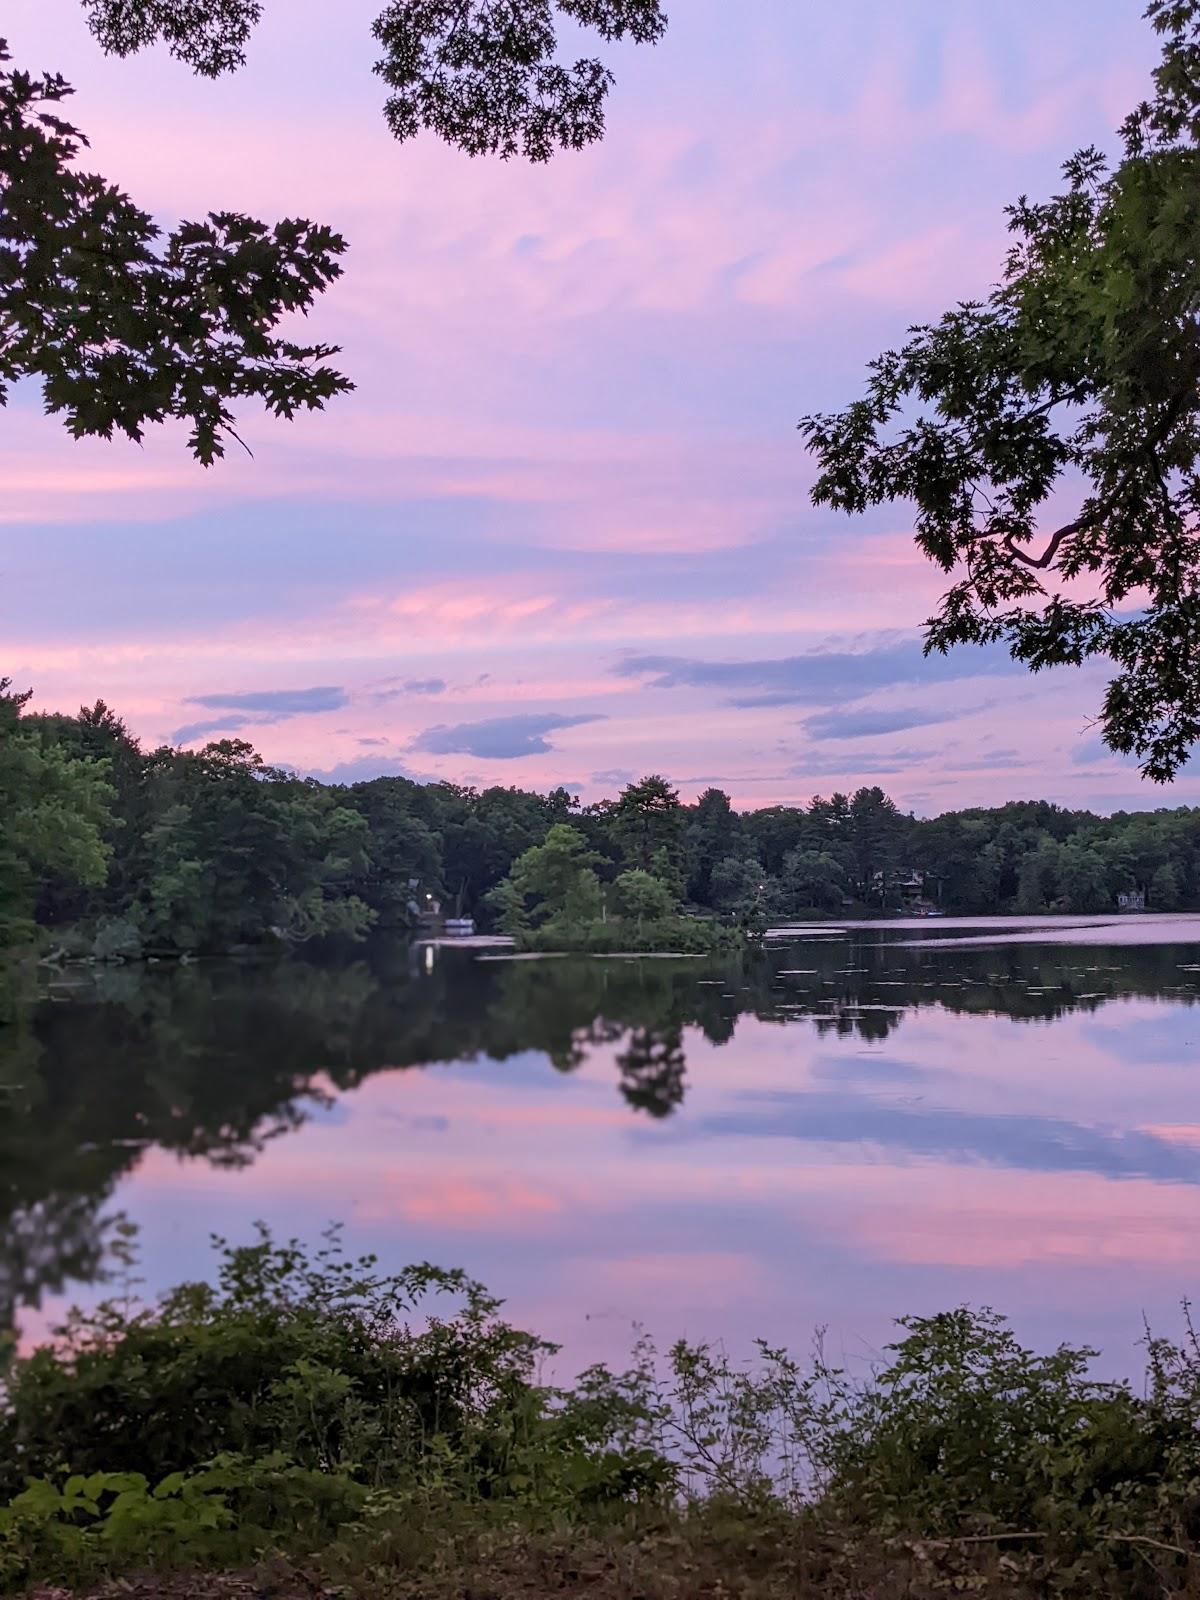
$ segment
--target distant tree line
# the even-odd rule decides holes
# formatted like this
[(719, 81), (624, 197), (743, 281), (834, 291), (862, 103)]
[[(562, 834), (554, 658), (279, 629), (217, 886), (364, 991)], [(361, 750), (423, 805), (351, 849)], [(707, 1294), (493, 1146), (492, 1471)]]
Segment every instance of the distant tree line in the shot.
[(74, 716), (28, 713), (27, 700), (0, 681), (0, 939), (11, 945), (42, 929), (84, 928), (97, 956), (206, 952), (412, 929), (434, 903), (542, 946), (562, 940), (564, 927), (602, 929), (615, 920), (627, 941), (649, 945), (647, 930), (666, 930), (684, 942), (695, 921), (749, 927), (788, 917), (929, 908), (958, 913), (1098, 912), (1113, 909), (1120, 894), (1140, 890), (1153, 910), (1200, 906), (1200, 808), (1100, 816), (1036, 801), (965, 810), (926, 820), (904, 814), (879, 787), (739, 814), (723, 791), (711, 787), (690, 804), (660, 775), (628, 784), (617, 798), (585, 806), (562, 787), (547, 795), (509, 787), (474, 788), (391, 777), (335, 787), (267, 766), (245, 740), (221, 740), (195, 752), (166, 746), (146, 751), (102, 701)]

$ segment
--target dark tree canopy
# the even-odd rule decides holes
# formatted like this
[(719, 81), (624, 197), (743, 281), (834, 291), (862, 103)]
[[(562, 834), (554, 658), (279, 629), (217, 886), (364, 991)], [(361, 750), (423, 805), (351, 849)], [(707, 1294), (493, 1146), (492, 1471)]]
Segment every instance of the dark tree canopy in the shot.
[(74, 166), (86, 138), (57, 113), (71, 89), (59, 76), (34, 77), (9, 68), (10, 56), (0, 40), (0, 403), (5, 403), (11, 384), (28, 375), (40, 378), (47, 413), (62, 415), (72, 435), (141, 438), (146, 425), (174, 417), (188, 423), (190, 449), (205, 464), (222, 454), (238, 400), (256, 396), (278, 416), (318, 406), (352, 385), (328, 365), (332, 346), (298, 344), (275, 333), (287, 313), (304, 312), (338, 272), (344, 241), (329, 229), (298, 219), (268, 225), (235, 213), (212, 213), (202, 223), (186, 222), (165, 237), (148, 214), (106, 180)]
[(472, 154), (523, 155), (533, 161), (546, 161), (556, 148), (579, 149), (603, 136), (605, 100), (614, 78), (598, 58), (582, 58), (569, 65), (558, 59), (554, 12), (597, 31), (608, 41), (628, 36), (637, 42), (656, 42), (667, 25), (657, 0), (511, 0), (392, 0), (374, 24), (374, 35), (386, 52), (375, 68), (392, 91), (384, 109), (389, 128), (398, 139), (407, 139), (426, 127)]
[[(556, 19), (596, 32), (606, 41), (657, 42), (667, 27), (660, 0), (390, 0), (372, 26), (383, 52), (374, 69), (392, 91), (384, 106), (388, 127), (402, 141), (427, 128), (471, 154), (523, 155), (534, 161), (546, 161), (557, 148), (579, 149), (603, 136), (605, 103), (614, 76), (599, 58), (560, 59)], [(214, 77), (244, 65), (249, 38), (262, 13), (262, 0), (83, 0), (92, 31), (106, 52), (126, 56), (159, 41), (198, 73)]]
[(1200, 731), (1200, 0), (1154, 0), (1146, 14), (1165, 43), (1151, 98), (1128, 117), (1121, 131), (1122, 157), (1111, 167), (1097, 149), (1084, 149), (1065, 164), (1066, 191), (1042, 204), (1022, 198), (1008, 211), (1014, 240), (1001, 282), (984, 303), (963, 303), (871, 363), (865, 396), (839, 414), (808, 416), (800, 426), (821, 467), (813, 500), (853, 513), (898, 499), (914, 504), (917, 544), (955, 580), (927, 627), (927, 650), (1002, 641), (1032, 670), (1104, 657), (1116, 667), (1100, 716), (1108, 746), (1137, 756), (1147, 777), (1166, 782), (1180, 769)]
[[(328, 228), (302, 218), (270, 223), (219, 210), (165, 233), (113, 183), (76, 165), (88, 139), (59, 113), (72, 88), (59, 74), (15, 69), (0, 37), (0, 406), (20, 378), (40, 382), (47, 412), (61, 415), (72, 435), (141, 439), (147, 426), (173, 418), (187, 423), (191, 451), (207, 465), (225, 452), (239, 401), (254, 397), (279, 417), (318, 408), (353, 385), (330, 365), (336, 346), (296, 343), (278, 332), (283, 319), (308, 310), (339, 273), (345, 240)], [(391, 92), (384, 108), (388, 126), (401, 141), (426, 128), (469, 153), (546, 159), (558, 148), (578, 149), (602, 136), (611, 72), (598, 60), (559, 61), (555, 15), (614, 40), (655, 41), (667, 25), (656, 0), (392, 0), (373, 27), (384, 54), (375, 66)], [(249, 37), (263, 10), (259, 0), (82, 0), (91, 30), (105, 52), (123, 56), (157, 43), (200, 75), (215, 77), (244, 65)]]
[(165, 43), (171, 54), (204, 76), (215, 77), (244, 65), (247, 42), (262, 13), (261, 0), (82, 0), (91, 30), (105, 52), (124, 57), (157, 42)]

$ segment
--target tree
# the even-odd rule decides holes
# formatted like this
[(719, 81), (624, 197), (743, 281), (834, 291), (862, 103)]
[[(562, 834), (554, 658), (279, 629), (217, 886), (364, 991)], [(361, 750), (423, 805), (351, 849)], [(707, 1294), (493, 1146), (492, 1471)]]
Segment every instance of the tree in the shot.
[(1150, 903), (1154, 909), (1168, 911), (1177, 909), (1180, 904), (1182, 896), (1181, 874), (1173, 862), (1167, 861), (1157, 868), (1152, 877), (1150, 888)]
[(789, 851), (784, 859), (781, 883), (782, 897), (787, 910), (801, 908), (835, 910), (842, 904), (846, 888), (845, 875), (835, 857), (826, 851), (802, 850)]
[(523, 852), (544, 841), (552, 824), (565, 821), (571, 813), (570, 797), (560, 789), (547, 796), (495, 785), (481, 792), (448, 784), (428, 786), (439, 797), (443, 882), (460, 915), (479, 903), (501, 882)]
[(338, 276), (345, 242), (328, 228), (292, 218), (270, 226), (233, 212), (213, 212), (202, 222), (185, 222), (164, 238), (151, 216), (105, 180), (74, 165), (87, 139), (57, 112), (71, 90), (60, 76), (35, 77), (9, 68), (10, 54), (0, 38), (0, 402), (20, 378), (39, 379), (47, 413), (62, 415), (73, 437), (122, 435), (140, 441), (147, 425), (175, 418), (187, 423), (189, 449), (207, 465), (224, 453), (226, 436), (234, 436), (234, 405), (254, 396), (280, 417), (315, 408), (353, 386), (327, 363), (334, 346), (300, 344), (275, 332), (282, 319), (308, 310), (319, 293)]
[(1036, 914), (1050, 909), (1058, 898), (1061, 846), (1049, 837), (1043, 839), (1023, 859), (1019, 874), (1016, 904), (1017, 911), (1027, 914)]
[(40, 729), (23, 727), (21, 713), (31, 695), (11, 693), (11, 679), (1, 678), (0, 687), (0, 949), (30, 935), (37, 889), (44, 875), (53, 872), (86, 885), (103, 882), (109, 855), (103, 838), (109, 820), (108, 803), (111, 793), (101, 764), (71, 757), (64, 749), (44, 737)]
[(743, 819), (744, 830), (761, 864), (769, 875), (776, 876), (782, 871), (784, 859), (791, 850), (799, 848), (811, 837), (815, 847), (822, 831), (819, 825), (813, 822), (811, 813), (796, 807), (778, 805), (747, 813)]
[(927, 890), (947, 911), (963, 911), (975, 906), (989, 906), (995, 902), (1001, 865), (999, 854), (990, 848), (989, 832), (985, 824), (951, 815), (916, 824), (912, 851), (924, 875)]
[(617, 914), (633, 922), (639, 937), (647, 924), (664, 921), (676, 915), (675, 899), (669, 886), (659, 879), (640, 869), (629, 869), (619, 875), (612, 886)]
[(612, 821), (628, 864), (669, 878), (678, 872), (682, 818), (678, 792), (661, 775), (653, 774), (626, 786), (611, 812)]
[(711, 876), (716, 863), (726, 857), (734, 855), (739, 835), (739, 819), (733, 810), (728, 796), (720, 789), (708, 788), (699, 798), (685, 829), (685, 847), (687, 866), (687, 892), (690, 899), (702, 905), (711, 904)]
[[(0, 405), (20, 378), (40, 381), (47, 413), (62, 415), (71, 434), (140, 439), (146, 427), (173, 417), (187, 423), (189, 448), (206, 465), (223, 455), (239, 401), (256, 397), (279, 417), (318, 408), (353, 385), (329, 364), (337, 347), (279, 336), (281, 322), (304, 312), (340, 273), (345, 241), (328, 227), (300, 218), (271, 224), (220, 210), (163, 234), (151, 217), (110, 182), (75, 165), (88, 139), (59, 113), (72, 88), (59, 74), (18, 70), (0, 36)], [(373, 26), (382, 54), (375, 69), (391, 91), (384, 108), (387, 125), (400, 141), (426, 128), (473, 155), (488, 153), (544, 161), (558, 148), (579, 149), (602, 136), (611, 74), (598, 58), (559, 61), (555, 14), (613, 40), (657, 41), (667, 22), (655, 0), (390, 0)], [(104, 50), (123, 57), (157, 42), (200, 75), (215, 77), (243, 66), (248, 39), (262, 12), (261, 0), (82, 0), (91, 30)]]
[[(1122, 127), (1123, 156), (1111, 170), (1096, 149), (1081, 150), (1065, 164), (1066, 189), (1045, 204), (1021, 198), (1008, 212), (1014, 239), (1000, 283), (984, 303), (963, 303), (871, 363), (865, 396), (837, 415), (808, 415), (800, 426), (820, 465), (812, 499), (852, 513), (897, 499), (914, 503), (917, 544), (954, 581), (926, 630), (926, 652), (1001, 641), (1032, 670), (1102, 657), (1116, 665), (1100, 712), (1104, 739), (1117, 752), (1136, 754), (1147, 777), (1164, 782), (1173, 776), (1200, 735), (1200, 506), (1200, 236), (1195, 227), (1195, 197), (1200, 185), (1200, 0), (1153, 0), (1146, 14), (1165, 43), (1152, 98), (1132, 112)], [(1065, 520), (1055, 516), (1059, 494), (1073, 495), (1083, 487), (1083, 505)]]
[(903, 820), (894, 802), (877, 786), (857, 790), (850, 802), (847, 831), (860, 895), (865, 900), (878, 893), (882, 901), (886, 895), (888, 874), (899, 865), (897, 855)]
[(529, 912), (530, 922), (539, 927), (581, 925), (599, 917), (602, 905), (600, 886), (594, 867), (598, 858), (590, 851), (582, 834), (569, 824), (557, 823), (550, 828), (543, 843), (526, 850), (515, 863), (502, 901), (495, 902), (511, 923), (518, 904), (533, 905)]
[(403, 928), (412, 924), (427, 895), (441, 894), (441, 841), (415, 807), (420, 803), (420, 786), (404, 778), (384, 777), (352, 786), (345, 799), (365, 821), (369, 839), (366, 868), (354, 885), (354, 892), (377, 913), (381, 928)]
[(345, 791), (327, 788), (266, 766), (246, 740), (229, 739), (211, 743), (200, 752), (159, 751), (154, 763), (155, 821), (145, 834), (146, 861), (129, 913), (149, 948), (167, 951), (226, 951), (235, 946), (277, 940), (296, 945), (323, 936), (362, 939), (377, 915), (354, 891), (369, 868), (369, 828), (365, 819), (344, 802)]
[(1059, 891), (1066, 910), (1085, 913), (1102, 911), (1110, 906), (1104, 860), (1095, 849), (1082, 840), (1072, 839), (1059, 848), (1058, 873)]
[(714, 907), (731, 915), (739, 922), (748, 922), (762, 911), (764, 903), (765, 875), (758, 862), (740, 857), (728, 856), (717, 862), (712, 869), (710, 883), (711, 901)]
[(485, 896), (485, 904), (491, 914), (495, 927), (502, 933), (518, 939), (530, 931), (530, 918), (525, 894), (511, 878), (506, 878)]
[(640, 43), (655, 43), (665, 31), (666, 19), (657, 0), (441, 0), (392, 0), (376, 21), (372, 32), (385, 51), (375, 69), (392, 91), (384, 113), (392, 133), (403, 141), (426, 127), (472, 154), (523, 155), (534, 162), (546, 161), (557, 148), (579, 149), (603, 137), (605, 100), (614, 79), (598, 58), (581, 58), (569, 67), (557, 59), (555, 10), (571, 22), (596, 29), (606, 41), (629, 37)]

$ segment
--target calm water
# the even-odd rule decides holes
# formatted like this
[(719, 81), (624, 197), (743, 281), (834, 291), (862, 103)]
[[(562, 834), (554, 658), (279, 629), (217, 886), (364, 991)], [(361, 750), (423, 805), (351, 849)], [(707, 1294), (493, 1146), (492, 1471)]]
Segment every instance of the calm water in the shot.
[(804, 1347), (818, 1323), (847, 1357), (867, 1359), (886, 1340), (891, 1316), (969, 1301), (1002, 1307), (1030, 1339), (1102, 1341), (1113, 1370), (1135, 1366), (1142, 1313), (1170, 1327), (1177, 1298), (1200, 1287), (1200, 917), (1085, 924), (929, 924), (808, 932), (742, 962), (501, 960), (390, 949), (345, 966), (208, 964), (67, 974), (0, 1043), (0, 1186), (5, 1220), (0, 1288), (31, 1335), (69, 1298), (92, 1296), (105, 1218), (122, 1210), (142, 1227), (143, 1274), (153, 1287), (207, 1270), (210, 1232), (243, 1238), (258, 1217), (281, 1233), (315, 1238), (330, 1219), (345, 1220), (349, 1242), (396, 1264), (417, 1258), (464, 1266), (507, 1297), (514, 1317), (567, 1344), (566, 1365), (624, 1354), (634, 1321), (661, 1335), (714, 1335), (741, 1349), (758, 1333)]

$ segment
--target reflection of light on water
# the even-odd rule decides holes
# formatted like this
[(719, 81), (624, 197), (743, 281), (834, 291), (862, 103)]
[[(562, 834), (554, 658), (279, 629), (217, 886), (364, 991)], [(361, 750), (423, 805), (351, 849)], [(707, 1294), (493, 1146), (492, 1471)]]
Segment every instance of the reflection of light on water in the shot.
[(433, 945), (426, 945), (424, 953), (424, 961), (425, 971), (428, 973), (433, 971), (435, 960), (435, 954)]

